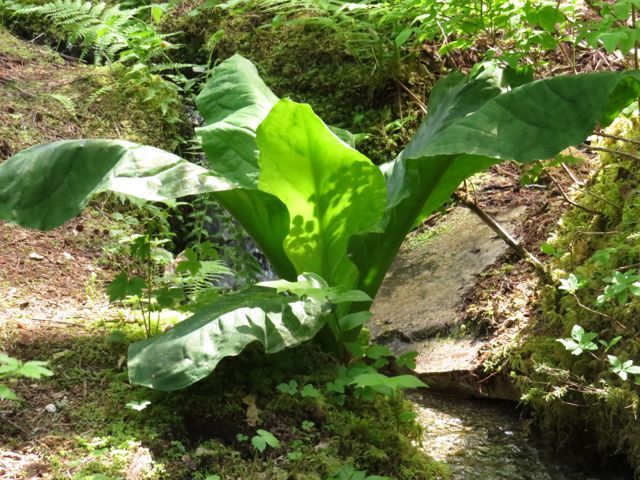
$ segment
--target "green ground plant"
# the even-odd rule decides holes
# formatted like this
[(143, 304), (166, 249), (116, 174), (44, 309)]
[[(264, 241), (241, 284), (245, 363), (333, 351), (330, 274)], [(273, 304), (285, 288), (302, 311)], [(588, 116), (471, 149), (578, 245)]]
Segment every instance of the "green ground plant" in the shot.
[[(48, 362), (40, 361), (33, 361), (23, 362), (0, 352), (0, 380), (5, 382), (10, 381), (14, 381), (21, 378), (40, 379), (51, 376), (55, 373), (48, 368)], [(0, 383), (0, 400), (11, 400), (16, 401), (20, 400), (13, 390), (5, 384)]]
[(561, 41), (573, 38), (559, 34), (575, 16), (578, 3), (573, 1), (554, 2), (548, 1), (515, 2), (511, 0), (465, 2), (461, 1), (441, 2), (430, 0), (416, 0), (361, 2), (290, 0), (258, 0), (258, 4), (277, 17), (271, 22), (275, 28), (285, 23), (318, 25), (337, 38), (348, 53), (363, 62), (400, 72), (402, 62), (419, 55), (424, 45), (434, 45), (436, 54), (446, 58), (450, 53), (455, 56), (472, 49), (480, 52), (479, 60), (501, 59), (515, 69), (520, 64), (535, 64), (541, 61), (541, 54), (556, 49)]
[[(41, 4), (11, 0), (3, 3), (1, 7), (4, 17), (11, 19), (20, 19), (18, 28), (30, 34), (44, 36), (61, 50), (70, 49), (73, 54), (82, 60), (89, 61), (96, 65), (108, 65), (118, 80), (116, 87), (130, 96), (144, 90), (144, 100), (161, 110), (167, 123), (181, 123), (182, 117), (173, 113), (180, 107), (177, 93), (189, 88), (190, 82), (180, 73), (182, 69), (193, 65), (180, 65), (170, 60), (169, 51), (177, 47), (169, 41), (171, 35), (159, 33), (155, 26), (161, 20), (165, 7), (161, 4), (152, 4), (131, 8), (125, 8), (118, 4), (112, 5), (102, 2), (95, 3), (79, 0), (58, 0)], [(91, 93), (89, 104), (113, 90), (114, 85), (107, 85)], [(172, 79), (167, 82), (162, 76)]]
[[(264, 478), (283, 480), (294, 477), (324, 480), (350, 464), (354, 469), (397, 479), (440, 480), (448, 478), (447, 467), (432, 460), (417, 448), (422, 431), (406, 415), (412, 405), (402, 396), (374, 395), (367, 399), (355, 395), (354, 386), (346, 387), (342, 395), (330, 392), (327, 387), (342, 375), (340, 363), (311, 343), (266, 357), (259, 349), (250, 347), (237, 357), (225, 359), (213, 375), (188, 389), (170, 394), (128, 384), (119, 360), (126, 352), (126, 342), (111, 342), (109, 332), (115, 325), (109, 321), (97, 320), (91, 323), (92, 331), (72, 337), (60, 330), (28, 346), (29, 354), (38, 357), (57, 352), (53, 361), (57, 375), (43, 382), (43, 388), (57, 395), (57, 414), (39, 415), (38, 390), (19, 381), (15, 391), (26, 399), (21, 405), (21, 424), (26, 430), (6, 439), (7, 448), (18, 448), (35, 425), (46, 428), (50, 438), (65, 439), (53, 445), (39, 445), (34, 448), (49, 466), (48, 473), (53, 477), (71, 476), (79, 479), (93, 475), (120, 479), (141, 466), (150, 480), (174, 480), (201, 479), (217, 474), (221, 479), (238, 478), (257, 480)], [(299, 385), (314, 385), (321, 395), (289, 395), (276, 388), (281, 383), (294, 381)], [(260, 453), (250, 442), (260, 429), (270, 433), (280, 442), (278, 447), (268, 446)], [(145, 336), (141, 325), (124, 323), (118, 326), (131, 342)]]
[[(211, 171), (161, 150), (120, 141), (90, 140), (63, 141), (26, 150), (0, 166), (0, 179), (7, 187), (0, 192), (0, 217), (27, 226), (50, 229), (78, 213), (89, 198), (100, 191), (111, 190), (151, 200), (169, 199), (197, 193), (212, 192), (256, 241), (283, 281), (222, 298), (165, 333), (130, 345), (129, 370), (131, 382), (168, 390), (183, 388), (209, 375), (223, 357), (240, 353), (251, 342), (261, 342), (267, 352), (275, 352), (308, 340), (322, 331), (324, 341), (336, 352), (356, 341), (370, 303), (405, 236), (419, 218), (439, 207), (466, 177), (506, 159), (528, 162), (551, 156), (588, 136), (598, 121), (605, 125), (640, 92), (637, 72), (613, 72), (548, 79), (512, 87), (513, 75), (490, 64), (469, 76), (455, 73), (440, 81), (432, 93), (430, 112), (412, 141), (396, 159), (378, 167), (336, 135), (351, 137), (328, 127), (305, 105), (278, 99), (260, 79), (253, 65), (237, 55), (218, 66), (196, 101), (205, 121), (197, 133), (211, 164)], [(49, 190), (52, 181), (74, 184), (74, 189)]]
[[(591, 435), (600, 450), (625, 455), (635, 469), (640, 463), (640, 433), (635, 424), (640, 396), (638, 385), (640, 347), (637, 317), (639, 309), (638, 294), (638, 251), (637, 222), (638, 200), (636, 194), (638, 163), (633, 158), (621, 156), (627, 154), (635, 155), (636, 147), (632, 142), (605, 138), (593, 144), (611, 150), (599, 156), (599, 168), (588, 183), (580, 187), (580, 194), (573, 198), (578, 206), (565, 214), (553, 235), (543, 247), (550, 259), (558, 284), (543, 286), (535, 323), (523, 334), (519, 345), (511, 348), (504, 358), (523, 394), (523, 399), (534, 410), (539, 423), (548, 434), (563, 442), (584, 441), (584, 434)], [(633, 140), (637, 140), (638, 120), (635, 116), (631, 118), (621, 117), (606, 133)]]

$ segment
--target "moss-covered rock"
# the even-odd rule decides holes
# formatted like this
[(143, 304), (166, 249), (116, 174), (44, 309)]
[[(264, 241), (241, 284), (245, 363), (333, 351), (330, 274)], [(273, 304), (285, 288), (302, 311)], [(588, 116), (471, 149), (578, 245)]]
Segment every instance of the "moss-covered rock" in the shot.
[[(185, 131), (181, 103), (174, 87), (158, 78), (155, 84), (149, 83), (142, 85), (130, 82), (125, 78), (126, 72), (120, 69), (96, 68), (65, 60), (50, 49), (22, 41), (0, 26), (0, 146), (0, 160), (5, 159), (24, 148), (44, 142), (73, 138), (119, 138), (172, 150), (176, 147)], [(153, 89), (161, 91), (162, 101), (147, 100)]]
[[(612, 371), (608, 355), (613, 355), (622, 360), (640, 361), (640, 299), (631, 293), (625, 302), (602, 296), (609, 284), (612, 272), (636, 274), (640, 263), (640, 236), (637, 232), (640, 219), (640, 197), (638, 193), (640, 162), (628, 157), (604, 153), (599, 156), (600, 166), (592, 179), (580, 191), (574, 200), (583, 208), (574, 208), (564, 215), (550, 241), (553, 271), (558, 285), (546, 285), (541, 288), (537, 319), (523, 335), (519, 344), (509, 350), (506, 360), (526, 401), (532, 406), (540, 423), (546, 431), (555, 434), (563, 441), (578, 441), (583, 445), (595, 444), (606, 454), (624, 454), (635, 468), (640, 468), (640, 427), (637, 421), (640, 410), (640, 390), (633, 374), (626, 381)], [(598, 333), (597, 339), (608, 342), (620, 335), (621, 341), (609, 349), (598, 343), (598, 349), (573, 355), (557, 339), (570, 337), (573, 325), (579, 325), (589, 332)], [(637, 140), (640, 136), (640, 119), (619, 119), (610, 129), (610, 133)], [(635, 154), (638, 145), (605, 138), (599, 146)], [(573, 274), (580, 283), (575, 293), (561, 284)]]
[[(286, 22), (275, 26), (274, 15), (253, 3), (243, 3), (241, 7), (221, 9), (204, 0), (183, 0), (167, 13), (163, 27), (166, 32), (181, 32), (175, 39), (184, 46), (177, 60), (188, 62), (214, 63), (238, 52), (256, 63), (266, 83), (279, 96), (310, 104), (326, 123), (369, 135), (359, 143), (359, 149), (377, 162), (386, 161), (400, 150), (417, 125), (418, 108), (413, 98), (400, 85), (407, 85), (421, 96), (425, 96), (434, 78), (419, 61), (408, 59), (402, 62), (392, 56), (383, 60), (363, 59), (353, 55), (342, 41), (321, 25), (309, 22)], [(304, 18), (305, 12), (300, 12), (297, 17)]]

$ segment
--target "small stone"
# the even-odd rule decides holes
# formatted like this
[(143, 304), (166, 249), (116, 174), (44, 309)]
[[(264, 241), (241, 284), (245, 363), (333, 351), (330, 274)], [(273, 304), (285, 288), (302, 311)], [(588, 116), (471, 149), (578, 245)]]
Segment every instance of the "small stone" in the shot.
[(44, 260), (45, 257), (37, 253), (33, 252), (29, 254), (29, 259), (36, 261), (40, 261)]
[(70, 261), (76, 259), (71, 254), (67, 252), (63, 252), (62, 256), (65, 260), (69, 260)]
[(188, 455), (182, 455), (181, 459), (187, 468), (191, 470), (195, 470), (198, 466), (196, 462)]
[(25, 308), (29, 306), (30, 304), (30, 302), (28, 301), (23, 301), (18, 304), (19, 308)]
[(45, 411), (49, 413), (55, 413), (57, 410), (56, 406), (54, 404), (50, 403), (45, 406)]
[(329, 448), (330, 444), (328, 441), (320, 441), (318, 444), (313, 447), (313, 449), (315, 452), (319, 452), (328, 448)]

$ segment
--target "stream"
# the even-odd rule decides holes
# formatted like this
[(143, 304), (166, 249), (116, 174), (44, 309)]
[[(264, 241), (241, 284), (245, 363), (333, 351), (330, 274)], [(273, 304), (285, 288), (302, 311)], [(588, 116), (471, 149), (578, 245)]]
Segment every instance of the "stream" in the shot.
[[(543, 442), (533, 428), (531, 420), (522, 419), (516, 402), (490, 399), (517, 399), (520, 393), (501, 382), (474, 383), (475, 373), (481, 365), (479, 353), (492, 339), (461, 335), (459, 327), (466, 319), (465, 300), (473, 290), (476, 279), (507, 252), (507, 246), (477, 216), (457, 206), (425, 233), (408, 238), (390, 269), (374, 302), (372, 309), (374, 316), (369, 325), (374, 339), (399, 354), (409, 351), (417, 352), (415, 374), (432, 387), (430, 391), (412, 396), (418, 421), (423, 426), (422, 448), (430, 456), (451, 466), (452, 480), (633, 480), (633, 474), (598, 470), (592, 465), (602, 459), (602, 455), (583, 446), (570, 450), (566, 445), (563, 451), (556, 445)], [(508, 206), (491, 212), (513, 235), (525, 210), (519, 207)], [(474, 400), (469, 395), (488, 397)]]
[(424, 429), (422, 440), (425, 452), (437, 460), (446, 462), (451, 468), (453, 480), (633, 480), (632, 472), (620, 473), (598, 471), (590, 468), (587, 450), (583, 450), (571, 458), (560, 454), (554, 445), (545, 444), (530, 429), (530, 421), (522, 420), (514, 403), (510, 402), (470, 399), (426, 393), (410, 397), (418, 414), (417, 419)]

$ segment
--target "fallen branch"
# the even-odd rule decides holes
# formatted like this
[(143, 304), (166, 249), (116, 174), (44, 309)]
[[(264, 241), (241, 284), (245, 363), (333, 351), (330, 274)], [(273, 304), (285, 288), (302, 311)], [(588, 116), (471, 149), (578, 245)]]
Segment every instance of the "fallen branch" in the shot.
[(417, 104), (422, 113), (425, 114), (427, 113), (427, 107), (425, 103), (412, 91), (408, 88), (405, 84), (398, 80), (397, 82), (399, 86), (407, 92), (414, 100)]
[(517, 255), (532, 265), (542, 280), (548, 283), (553, 283), (551, 276), (542, 262), (524, 247), (495, 219), (488, 213), (483, 210), (477, 203), (473, 202), (465, 196), (458, 193), (454, 193), (454, 197), (474, 213), (502, 239), (509, 247), (515, 251)]
[(638, 145), (640, 145), (640, 140), (629, 139), (627, 138), (614, 135), (602, 132), (594, 132), (594, 136), (595, 135), (605, 138), (608, 138), (616, 140), (630, 143)]
[(581, 147), (587, 150), (601, 152), (610, 153), (610, 154), (628, 158), (640, 162), (640, 157), (629, 153), (617, 150), (607, 148), (603, 147), (598, 147), (592, 146), (585, 144), (580, 144)]
[(587, 212), (595, 215), (601, 213), (590, 209), (582, 205), (581, 205), (570, 199), (562, 187), (552, 175), (547, 171), (547, 174), (552, 181), (558, 189), (566, 202), (575, 207)]

